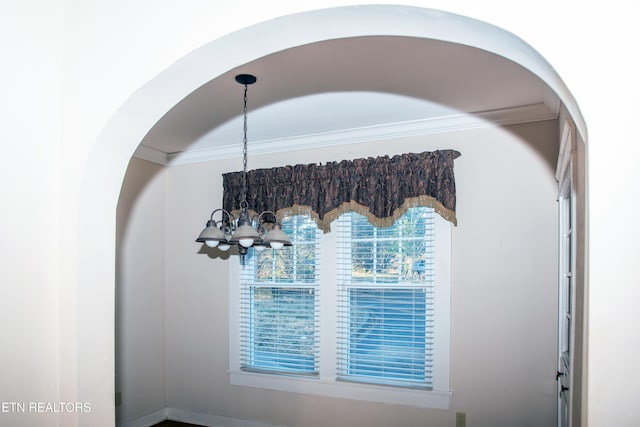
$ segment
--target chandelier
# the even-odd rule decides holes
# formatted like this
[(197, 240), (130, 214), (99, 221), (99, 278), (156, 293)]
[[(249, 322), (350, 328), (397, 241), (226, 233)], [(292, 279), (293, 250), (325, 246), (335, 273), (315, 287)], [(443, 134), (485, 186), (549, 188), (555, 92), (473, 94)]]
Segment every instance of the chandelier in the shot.
[[(259, 251), (267, 248), (280, 249), (286, 246), (291, 246), (292, 242), (283, 230), (273, 211), (266, 211), (251, 217), (246, 197), (247, 193), (247, 98), (248, 86), (256, 82), (256, 77), (248, 74), (241, 74), (234, 77), (237, 83), (244, 85), (243, 134), (243, 185), (238, 219), (225, 209), (220, 208), (213, 211), (205, 227), (195, 241), (213, 248), (217, 247), (220, 251), (227, 251), (233, 246), (237, 246), (239, 254), (243, 257), (247, 254), (248, 248), (253, 247)], [(216, 214), (220, 216), (219, 220), (213, 219)]]

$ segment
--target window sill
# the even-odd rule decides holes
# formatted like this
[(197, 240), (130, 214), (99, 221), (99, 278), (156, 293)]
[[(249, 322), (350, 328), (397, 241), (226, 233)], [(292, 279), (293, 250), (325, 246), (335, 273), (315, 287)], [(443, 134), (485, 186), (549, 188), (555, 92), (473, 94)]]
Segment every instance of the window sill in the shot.
[(299, 393), (358, 400), (394, 404), (407, 405), (416, 407), (440, 409), (450, 409), (452, 395), (451, 391), (425, 390), (346, 382), (333, 381), (317, 378), (274, 375), (240, 371), (230, 371), (230, 383), (234, 385), (289, 392)]

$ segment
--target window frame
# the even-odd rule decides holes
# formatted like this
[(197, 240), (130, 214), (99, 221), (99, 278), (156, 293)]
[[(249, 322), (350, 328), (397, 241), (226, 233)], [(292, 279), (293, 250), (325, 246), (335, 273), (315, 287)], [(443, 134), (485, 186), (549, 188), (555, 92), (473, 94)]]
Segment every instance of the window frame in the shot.
[[(300, 290), (313, 291), (313, 310), (309, 310), (313, 324), (313, 369), (308, 371), (303, 369), (297, 371), (293, 369), (289, 370), (282, 366), (261, 366), (259, 362), (255, 364), (248, 360), (257, 357), (250, 348), (253, 348), (252, 335), (248, 333), (241, 345), (241, 364), (244, 371), (262, 372), (278, 375), (299, 375), (316, 376), (319, 369), (319, 309), (321, 274), (320, 254), (317, 248), (317, 242), (321, 233), (310, 218), (299, 215), (290, 217), (294, 220), (294, 227), (301, 226), (308, 231), (312, 231), (313, 237), (306, 238), (299, 235), (298, 229), (289, 234), (293, 240), (294, 245), (279, 251), (270, 252), (268, 248), (261, 252), (249, 252), (245, 259), (245, 267), (239, 270), (240, 281), (246, 284), (239, 289), (241, 301), (239, 306), (240, 316), (245, 314), (249, 317), (256, 289), (277, 289), (281, 291)], [(305, 272), (305, 265), (297, 263), (299, 252), (305, 247), (313, 253), (313, 273)], [(270, 272), (270, 277), (258, 278), (256, 267), (260, 257), (271, 254), (265, 260), (271, 259), (271, 266), (265, 271), (261, 273)], [(293, 274), (292, 278), (276, 277), (277, 270), (274, 266), (279, 260), (288, 264), (285, 273)], [(300, 359), (292, 364), (301, 369), (305, 363), (299, 364)], [(292, 263), (287, 262), (289, 255), (293, 257)], [(288, 228), (289, 224), (283, 222), (283, 229)], [(275, 329), (271, 329), (271, 324), (268, 332), (277, 333)], [(281, 352), (276, 352), (280, 357), (285, 355)], [(278, 307), (286, 309), (283, 314), (287, 314), (287, 307)], [(251, 324), (256, 325), (253, 318), (251, 318)], [(279, 351), (285, 346), (278, 346)], [(238, 335), (242, 338), (242, 330)], [(247, 332), (246, 324), (243, 330)]]
[[(435, 235), (436, 212), (431, 208), (415, 208), (425, 210), (425, 220), (431, 225), (425, 229), (428, 234), (416, 235), (404, 235), (405, 228), (413, 224), (412, 219), (404, 216), (397, 220), (392, 227), (381, 229), (370, 224), (364, 216), (351, 212), (341, 215), (335, 222), (335, 230), (339, 243), (337, 250), (340, 258), (337, 263), (338, 285), (338, 321), (345, 326), (338, 332), (341, 344), (337, 349), (338, 377), (341, 381), (359, 382), (413, 388), (431, 389), (431, 378), (429, 366), (433, 364), (431, 355), (433, 351), (433, 310), (428, 310), (429, 305), (435, 307), (434, 301), (435, 289), (435, 254), (436, 250)], [(363, 372), (357, 372), (360, 364), (365, 363), (366, 357), (350, 356), (349, 352), (352, 347), (350, 326), (352, 305), (348, 302), (350, 293), (354, 291), (383, 291), (425, 291), (424, 332), (425, 365), (421, 371), (403, 372), (410, 376), (420, 373), (426, 373), (425, 378), (421, 381), (414, 378), (400, 378), (382, 373), (378, 375), (374, 374), (375, 369), (367, 374)], [(394, 255), (402, 257), (416, 255), (411, 248), (412, 243), (425, 243), (423, 256), (428, 256), (430, 263), (429, 273), (425, 279), (418, 281), (396, 276), (396, 280), (386, 280), (377, 277), (379, 256), (378, 248), (390, 244), (398, 246), (399, 251), (393, 251)], [(364, 255), (368, 261), (371, 255), (371, 280), (355, 279), (353, 275), (353, 265)], [(379, 353), (380, 357), (391, 357), (386, 353)], [(405, 266), (397, 270), (402, 274)], [(381, 320), (385, 325), (388, 320)], [(411, 338), (416, 338), (411, 331)], [(399, 234), (394, 235), (393, 229)], [(350, 373), (353, 368), (356, 372)], [(371, 249), (366, 248), (371, 244)]]
[(238, 257), (229, 260), (229, 369), (230, 383), (234, 385), (339, 398), (430, 408), (450, 409), (453, 394), (450, 388), (450, 315), (451, 253), (451, 224), (436, 213), (435, 218), (436, 247), (435, 254), (436, 272), (434, 321), (437, 325), (434, 329), (434, 352), (433, 356), (434, 370), (431, 389), (404, 387), (337, 380), (336, 342), (337, 332), (337, 309), (338, 275), (335, 269), (337, 261), (337, 233), (333, 232), (320, 235), (320, 264), (322, 281), (320, 295), (320, 352), (319, 375), (313, 377), (243, 371), (241, 367), (240, 311), (232, 308), (239, 307), (241, 293), (239, 276), (241, 265)]

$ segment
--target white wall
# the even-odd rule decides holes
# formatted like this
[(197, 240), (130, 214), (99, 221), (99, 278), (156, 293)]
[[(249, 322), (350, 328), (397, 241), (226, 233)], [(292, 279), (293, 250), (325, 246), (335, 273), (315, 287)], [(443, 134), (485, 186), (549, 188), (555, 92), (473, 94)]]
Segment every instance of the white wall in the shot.
[[(7, 426), (27, 425), (37, 427), (51, 426), (51, 414), (21, 409), (11, 404), (27, 404), (31, 402), (52, 402), (58, 400), (58, 321), (59, 261), (65, 256), (59, 252), (58, 157), (60, 146), (60, 112), (56, 104), (61, 88), (61, 70), (62, 10), (58, 1), (46, 2), (35, 12), (31, 1), (16, 4), (2, 3), (0, 7), (0, 47), (2, 67), (0, 82), (0, 143), (2, 155), (0, 176), (0, 309), (0, 425)], [(42, 77), (42, 70), (47, 70), (46, 78)]]
[(212, 258), (194, 241), (212, 210), (221, 204), (222, 172), (241, 169), (241, 159), (169, 167), (167, 201), (167, 336), (167, 405), (174, 408), (285, 425), (328, 426), (414, 426), (418, 425), (453, 426), (456, 411), (467, 413), (467, 422), (475, 427), (494, 427), (520, 425), (540, 426), (553, 424), (555, 419), (555, 375), (557, 276), (557, 187), (553, 176), (557, 146), (557, 123), (553, 121), (497, 129), (484, 129), (260, 156), (249, 156), (249, 167), (254, 168), (450, 148), (459, 150), (463, 155), (455, 161), (459, 225), (453, 229), (452, 332), (452, 371), (453, 409), (449, 411), (385, 405), (230, 386), (228, 376), (228, 315), (235, 307), (228, 307), (229, 261)]
[(117, 210), (116, 318), (116, 392), (120, 393), (122, 404), (116, 408), (118, 423), (123, 423), (164, 408), (165, 404), (165, 197), (166, 168), (133, 157), (126, 174)]

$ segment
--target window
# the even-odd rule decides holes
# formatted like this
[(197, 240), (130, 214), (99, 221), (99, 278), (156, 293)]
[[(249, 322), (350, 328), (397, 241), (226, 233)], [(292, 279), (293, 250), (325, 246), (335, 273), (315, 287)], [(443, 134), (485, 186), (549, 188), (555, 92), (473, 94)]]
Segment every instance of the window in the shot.
[(449, 328), (450, 224), (428, 208), (412, 208), (391, 227), (377, 228), (368, 223), (367, 218), (354, 213), (343, 214), (335, 223), (332, 232), (323, 235), (309, 218), (301, 216), (290, 217), (283, 222), (283, 227), (295, 243), (281, 251), (248, 252), (244, 265), (237, 264), (237, 274), (231, 273), (231, 307), (241, 308), (230, 312), (230, 371), (232, 384), (271, 389), (436, 408), (449, 408), (451, 395), (449, 388)]
[(372, 226), (364, 216), (355, 213), (343, 214), (339, 220), (337, 228), (339, 243), (338, 332), (339, 336), (337, 352), (339, 378), (346, 380), (405, 386), (431, 387), (433, 331), (434, 229), (434, 213), (432, 208), (413, 208), (389, 227), (379, 228)]
[(241, 273), (240, 329), (241, 349), (241, 366), (243, 370), (295, 374), (318, 374), (319, 346), (318, 322), (319, 306), (319, 268), (318, 245), (319, 231), (313, 221), (302, 216), (294, 216), (283, 221), (282, 228), (292, 239), (294, 245), (277, 251), (273, 250), (256, 251), (252, 248), (245, 258)]

